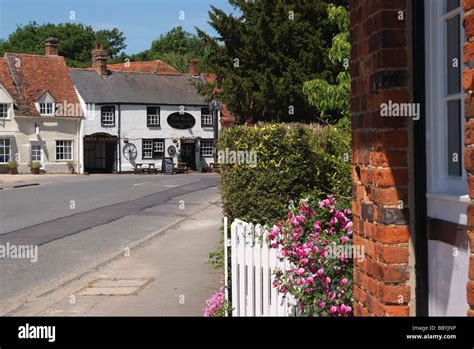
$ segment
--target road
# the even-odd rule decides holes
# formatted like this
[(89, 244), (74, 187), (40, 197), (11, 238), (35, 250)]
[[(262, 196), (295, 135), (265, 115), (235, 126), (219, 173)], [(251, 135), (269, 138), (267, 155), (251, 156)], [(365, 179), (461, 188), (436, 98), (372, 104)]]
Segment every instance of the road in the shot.
[(78, 180), (43, 184), (39, 186), (0, 191), (0, 245), (38, 245), (38, 262), (33, 262), (27, 259), (0, 259), (0, 313), (10, 310), (22, 301), (46, 291), (53, 286), (66, 281), (106, 261), (109, 256), (127, 251), (128, 246), (204, 208), (210, 201), (218, 199), (218, 176), (210, 174), (196, 175), (154, 176), (114, 175), (78, 176)]

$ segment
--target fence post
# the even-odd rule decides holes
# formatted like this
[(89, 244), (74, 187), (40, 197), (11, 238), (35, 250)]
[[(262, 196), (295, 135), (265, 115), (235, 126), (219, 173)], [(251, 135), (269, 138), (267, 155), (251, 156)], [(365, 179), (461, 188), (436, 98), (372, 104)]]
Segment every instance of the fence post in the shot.
[(245, 227), (246, 223), (239, 221), (237, 228), (237, 251), (238, 273), (238, 286), (239, 308), (239, 316), (246, 316), (246, 292), (247, 288), (246, 271), (246, 253), (245, 255), (246, 240)]
[(231, 225), (231, 267), (232, 289), (232, 305), (233, 309), (232, 314), (234, 316), (239, 316), (239, 299), (238, 295), (239, 289), (238, 266), (237, 259), (237, 247), (238, 233), (237, 229), (238, 225), (238, 221), (234, 219), (234, 221)]
[(262, 234), (262, 228), (260, 224), (256, 224), (254, 231), (254, 256), (255, 278), (255, 316), (262, 316), (262, 299), (263, 295), (262, 290)]
[[(228, 280), (229, 276), (228, 271), (228, 250), (230, 243), (228, 237), (228, 217), (224, 216), (223, 222), (224, 226), (223, 232), (224, 236), (224, 288), (225, 300), (227, 301), (229, 300), (228, 287)], [(226, 308), (225, 314), (226, 318), (228, 315), (228, 311)]]
[(254, 252), (253, 254), (254, 246), (254, 228), (253, 224), (249, 223), (245, 225), (245, 234), (246, 242), (245, 247), (246, 263), (247, 286), (246, 291), (246, 316), (255, 316), (254, 307), (255, 296), (254, 289)]

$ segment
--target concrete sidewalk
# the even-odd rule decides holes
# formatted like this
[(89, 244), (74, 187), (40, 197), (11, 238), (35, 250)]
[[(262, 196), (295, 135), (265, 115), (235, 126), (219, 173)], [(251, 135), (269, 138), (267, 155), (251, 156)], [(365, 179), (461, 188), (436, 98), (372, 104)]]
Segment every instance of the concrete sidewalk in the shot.
[(136, 248), (126, 251), (123, 256), (88, 274), (59, 287), (25, 304), (7, 315), (20, 316), (191, 316), (201, 316), (204, 303), (219, 286), (219, 277), (221, 272), (208, 263), (209, 253), (219, 248), (221, 220), (221, 208), (213, 203), (201, 211), (191, 216), (177, 225), (165, 230)]

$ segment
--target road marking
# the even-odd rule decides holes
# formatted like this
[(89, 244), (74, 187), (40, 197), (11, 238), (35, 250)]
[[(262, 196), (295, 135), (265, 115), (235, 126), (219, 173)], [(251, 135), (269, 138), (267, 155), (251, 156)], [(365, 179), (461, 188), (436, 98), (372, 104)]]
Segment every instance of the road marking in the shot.
[(143, 182), (145, 183), (141, 183), (133, 184), (133, 186), (140, 186), (150, 184), (152, 184), (152, 182)]

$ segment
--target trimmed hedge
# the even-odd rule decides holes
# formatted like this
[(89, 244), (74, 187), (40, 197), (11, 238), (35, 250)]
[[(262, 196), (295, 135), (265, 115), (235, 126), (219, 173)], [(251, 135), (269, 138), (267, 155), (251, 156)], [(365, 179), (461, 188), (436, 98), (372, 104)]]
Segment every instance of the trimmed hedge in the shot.
[(263, 124), (234, 126), (223, 131), (218, 146), (220, 152), (231, 151), (254, 151), (258, 159), (254, 168), (251, 163), (237, 164), (221, 164), (221, 190), (225, 214), (232, 220), (237, 218), (256, 223), (267, 223), (273, 225), (275, 221), (282, 219), (288, 212), (288, 207), (292, 201), (297, 205), (300, 199), (311, 192), (323, 197), (328, 194), (332, 194), (346, 206), (350, 203), (351, 190), (350, 175), (350, 130), (343, 126), (330, 126), (295, 124)]

